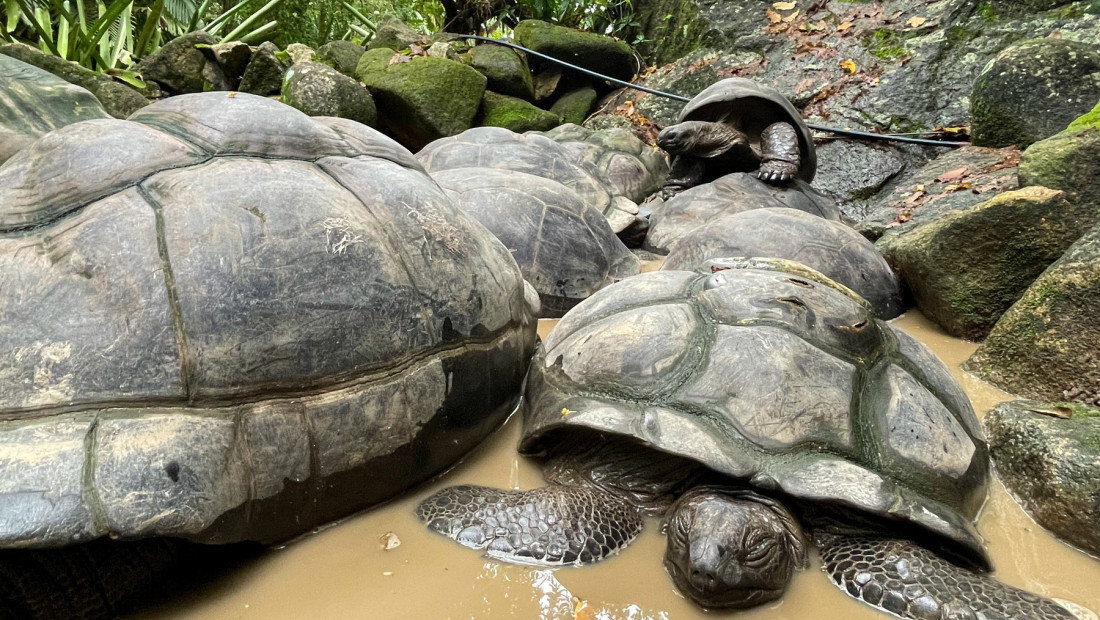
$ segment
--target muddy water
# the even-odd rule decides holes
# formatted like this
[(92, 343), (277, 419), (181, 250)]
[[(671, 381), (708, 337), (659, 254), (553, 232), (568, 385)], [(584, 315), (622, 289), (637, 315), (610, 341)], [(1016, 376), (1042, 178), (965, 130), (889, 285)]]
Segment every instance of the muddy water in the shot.
[[(599, 565), (551, 571), (497, 564), (442, 537), (429, 534), (413, 517), (413, 506), (440, 486), (466, 482), (527, 489), (542, 483), (536, 466), (515, 456), (514, 448), (520, 434), (516, 419), (450, 474), (400, 501), (349, 520), (265, 555), (181, 597), (130, 616), (128, 620), (437, 619), (498, 618), (631, 620), (736, 617), (751, 620), (878, 620), (887, 617), (853, 601), (832, 585), (816, 567), (797, 576), (782, 602), (741, 615), (703, 612), (676, 594), (662, 567), (663, 540), (653, 523), (639, 540), (620, 555)], [(996, 483), (980, 522), (1001, 580), (1043, 595), (1066, 599), (1100, 612), (1100, 562), (1057, 542), (1033, 523)], [(974, 345), (947, 336), (914, 311), (894, 323), (930, 346), (956, 373), (980, 413), (1010, 396), (958, 371), (958, 366), (974, 350)]]

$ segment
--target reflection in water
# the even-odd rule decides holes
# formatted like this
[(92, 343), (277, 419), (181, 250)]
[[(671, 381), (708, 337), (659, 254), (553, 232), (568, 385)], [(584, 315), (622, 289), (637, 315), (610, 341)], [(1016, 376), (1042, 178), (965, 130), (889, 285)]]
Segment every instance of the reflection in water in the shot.
[[(880, 620), (888, 617), (854, 601), (833, 586), (817, 567), (796, 576), (785, 598), (748, 613), (707, 613), (676, 594), (661, 564), (665, 544), (655, 521), (621, 554), (595, 566), (549, 570), (499, 564), (430, 532), (415, 520), (414, 505), (444, 485), (471, 483), (524, 489), (542, 485), (538, 466), (514, 453), (520, 428), (514, 419), (465, 462), (442, 479), (384, 507), (356, 517), (248, 563), (245, 567), (183, 596), (129, 616), (127, 620), (346, 620), (371, 618), (432, 620), (436, 619), (655, 620), (729, 619), (748, 620)], [(1017, 507), (999, 483), (995, 483), (979, 524), (997, 568), (997, 576), (1005, 582), (1048, 596), (1072, 601), (1100, 611), (1100, 562), (1055, 541)], [(958, 366), (976, 346), (947, 336), (914, 311), (893, 323), (930, 346), (951, 368), (966, 389), (980, 415), (1010, 396), (960, 372)], [(400, 546), (386, 550), (378, 539), (391, 530), (402, 540)]]

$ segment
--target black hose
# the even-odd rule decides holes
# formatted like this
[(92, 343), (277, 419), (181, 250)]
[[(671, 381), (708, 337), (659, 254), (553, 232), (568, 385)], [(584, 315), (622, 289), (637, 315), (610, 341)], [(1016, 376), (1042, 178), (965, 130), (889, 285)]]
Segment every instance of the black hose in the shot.
[[(526, 53), (558, 64), (568, 68), (612, 83), (643, 92), (683, 102), (689, 102), (690, 98), (675, 94), (661, 91), (603, 75), (596, 72), (529, 49), (507, 41), (474, 35), (462, 35), (463, 38), (472, 39), (493, 43), (520, 50)], [(813, 130), (864, 139), (891, 141), (952, 148), (970, 146), (970, 142), (943, 141), (887, 134), (882, 134), (837, 128), (807, 123), (808, 127)]]

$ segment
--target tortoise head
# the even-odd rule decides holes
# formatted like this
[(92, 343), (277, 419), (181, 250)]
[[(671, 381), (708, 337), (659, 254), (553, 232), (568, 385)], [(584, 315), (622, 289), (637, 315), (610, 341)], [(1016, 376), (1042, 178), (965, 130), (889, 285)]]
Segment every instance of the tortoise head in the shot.
[(680, 591), (702, 606), (712, 608), (748, 608), (777, 599), (783, 594), (795, 570), (806, 566), (806, 543), (797, 520), (780, 502), (749, 491), (703, 487), (686, 494), (670, 509), (667, 530), (666, 568)]

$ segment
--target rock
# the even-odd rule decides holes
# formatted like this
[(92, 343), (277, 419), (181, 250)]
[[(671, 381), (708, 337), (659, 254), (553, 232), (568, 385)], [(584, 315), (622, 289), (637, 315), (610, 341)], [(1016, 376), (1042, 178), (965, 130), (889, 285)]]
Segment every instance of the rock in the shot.
[(386, 48), (396, 51), (407, 50), (414, 44), (425, 48), (429, 46), (430, 42), (427, 36), (416, 31), (394, 16), (386, 15), (378, 26), (373, 36), (367, 44), (367, 50)]
[(534, 89), (536, 101), (542, 101), (548, 99), (557, 91), (558, 87), (562, 80), (563, 70), (560, 65), (550, 65), (533, 76)]
[(976, 79), (970, 100), (972, 142), (977, 145), (996, 147), (1014, 145), (1022, 148), (1059, 132), (1077, 117), (1089, 111), (1100, 99), (1100, 53), (1094, 46), (1068, 40), (1046, 38), (1028, 41), (1009, 47), (996, 56)]
[(1096, 221), (1096, 216), (1068, 203), (1063, 192), (1040, 187), (1029, 187), (1003, 193), (984, 202), (952, 212), (891, 237), (879, 246), (888, 261), (907, 283), (918, 306), (924, 314), (954, 336), (974, 340), (984, 338), (1002, 314), (1015, 303), (1032, 282)]
[(630, 80), (638, 68), (631, 49), (627, 44), (608, 36), (581, 31), (536, 20), (524, 20), (515, 25), (514, 36), (517, 43), (532, 50), (620, 80)]
[(213, 46), (215, 41), (210, 35), (202, 31), (197, 31), (172, 39), (156, 52), (148, 56), (138, 63), (137, 70), (146, 81), (156, 82), (163, 90), (172, 95), (203, 92), (210, 90), (228, 90), (228, 83), (220, 68), (208, 68), (208, 63), (217, 67), (216, 62), (210, 62), (205, 52), (197, 46)]
[(1034, 401), (1020, 400), (1001, 404), (987, 414), (983, 420), (991, 451), (1000, 479), (1034, 519), (1061, 539), (1094, 555), (1100, 555), (1100, 469), (1100, 409), (1065, 403), (1048, 404)]
[(335, 40), (318, 47), (316, 54), (321, 62), (328, 64), (341, 73), (350, 77), (356, 78), (355, 70), (359, 60), (366, 50), (363, 46), (347, 40)]
[(274, 43), (264, 42), (256, 50), (242, 77), (238, 89), (242, 92), (265, 96), (277, 94), (281, 91), (284, 75), (291, 65), (288, 55), (280, 50)]
[(478, 45), (473, 48), (470, 66), (482, 73), (488, 79), (487, 88), (494, 92), (531, 101), (534, 100), (535, 94), (532, 76), (525, 60), (514, 51), (505, 47), (493, 45)]
[(674, 61), (696, 49), (700, 44), (707, 24), (699, 18), (700, 6), (693, 0), (650, 0), (643, 2), (636, 2), (633, 6), (634, 12), (633, 21), (638, 24), (627, 35), (628, 40), (642, 39), (634, 46), (649, 63), (661, 65)]
[(583, 123), (596, 101), (597, 97), (596, 91), (588, 86), (564, 94), (551, 105), (550, 111), (560, 116), (564, 122), (579, 125)]
[(252, 57), (252, 49), (248, 44), (238, 41), (233, 41), (213, 45), (210, 50), (232, 88), (237, 87)]
[(1092, 111), (1071, 123), (1068, 128), (1052, 137), (1032, 144), (1024, 153), (1020, 160), (1019, 179), (1021, 184), (1036, 184), (1065, 191), (1068, 199), (1072, 202), (1090, 207), (1096, 213), (1100, 214), (1100, 184), (1096, 183), (1100, 175), (1100, 102)]
[(833, 140), (817, 147), (817, 171), (813, 184), (816, 189), (838, 201), (842, 206), (852, 202), (871, 198), (906, 167), (907, 161), (896, 148), (880, 144), (845, 140)]
[[(1017, 148), (993, 149), (978, 147), (964, 147), (948, 151), (923, 166), (902, 174), (883, 192), (870, 201), (865, 209), (867, 213), (854, 227), (872, 241), (899, 234), (948, 212), (966, 209), (1009, 189), (1017, 188), (1016, 174), (1020, 153)], [(824, 159), (819, 157), (819, 165)]]
[(291, 64), (314, 61), (315, 53), (313, 49), (306, 45), (299, 43), (292, 43), (287, 46), (285, 51), (290, 58)]
[(461, 55), (455, 48), (453, 43), (441, 41), (436, 41), (431, 44), (427, 51), (427, 55), (431, 57), (443, 58), (455, 61), (461, 61)]
[(480, 108), (487, 80), (481, 73), (461, 63), (439, 58), (399, 56), (386, 47), (367, 50), (357, 66), (357, 76), (371, 91), (379, 108), (380, 118), (397, 138), (414, 152), (428, 143), (441, 137), (455, 135), (471, 127)]
[(91, 92), (110, 115), (117, 118), (126, 118), (136, 110), (149, 104), (148, 100), (139, 92), (106, 76), (87, 69), (77, 64), (46, 53), (28, 45), (16, 43), (0, 45), (0, 53), (37, 67), (54, 75), (72, 84), (82, 87)]
[(372, 127), (377, 127), (377, 111), (373, 100), (369, 92), (355, 80), (346, 76), (325, 64), (317, 62), (301, 62), (294, 65), (286, 72), (281, 94), (281, 101), (311, 116), (332, 116), (350, 119)]
[(520, 134), (526, 131), (545, 131), (554, 127), (561, 123), (561, 118), (556, 114), (541, 109), (522, 99), (496, 93), (486, 90), (483, 95), (478, 124), (485, 126), (503, 127)]
[(0, 55), (0, 164), (45, 133), (79, 121), (110, 117), (91, 92), (68, 82), (42, 69), (5, 55)]
[(1075, 242), (1061, 258), (1047, 268), (1001, 318), (985, 340), (966, 363), (965, 368), (1007, 391), (1027, 397), (1053, 401), (1069, 400), (1100, 406), (1100, 311), (1100, 225)]

